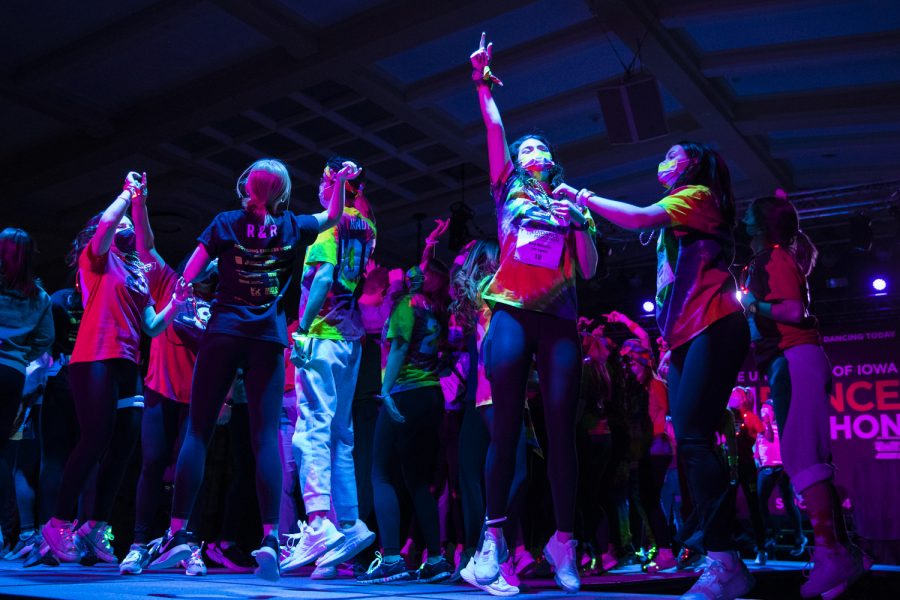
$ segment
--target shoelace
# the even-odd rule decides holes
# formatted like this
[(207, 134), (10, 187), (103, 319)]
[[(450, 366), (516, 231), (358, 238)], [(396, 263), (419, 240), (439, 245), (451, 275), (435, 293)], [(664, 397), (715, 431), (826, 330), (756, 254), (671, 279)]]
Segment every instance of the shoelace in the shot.
[(306, 536), (309, 529), (308, 523), (300, 521), (302, 522), (298, 522), (299, 528), (299, 532), (294, 534), (290, 534), (286, 536), (286, 543), (285, 545), (289, 548), (293, 548), (300, 540)]
[(366, 574), (371, 574), (378, 569), (381, 565), (383, 561), (383, 557), (380, 551), (375, 551), (375, 558), (370, 564), (367, 570)]
[(111, 543), (115, 538), (113, 534), (111, 525), (106, 525), (104, 528), (102, 537), (101, 538), (101, 544), (103, 545), (104, 549), (111, 552), (112, 548)]
[(720, 572), (724, 571), (724, 566), (720, 561), (711, 560), (708, 566), (703, 572), (698, 580), (698, 584), (700, 582), (708, 583), (717, 579)]
[(60, 536), (67, 547), (75, 548), (75, 544), (74, 537), (78, 527), (78, 521), (76, 520), (71, 522), (68, 526), (62, 525), (58, 528)]
[(197, 565), (199, 564), (203, 564), (202, 555), (202, 549), (204, 542), (202, 542), (199, 546), (192, 548), (191, 556), (188, 560), (189, 563)]
[(138, 562), (142, 560), (142, 553), (138, 550), (130, 550), (125, 559), (122, 563), (134, 562)]
[(809, 547), (809, 558), (801, 570), (801, 573), (804, 578), (809, 579), (814, 563), (814, 557), (816, 549), (815, 547)]

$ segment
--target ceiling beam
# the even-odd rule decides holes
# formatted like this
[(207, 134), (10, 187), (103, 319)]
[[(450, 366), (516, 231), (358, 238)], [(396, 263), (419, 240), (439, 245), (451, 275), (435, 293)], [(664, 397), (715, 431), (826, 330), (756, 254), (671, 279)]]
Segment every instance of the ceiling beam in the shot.
[[(505, 50), (498, 51), (493, 55), (492, 64), (497, 66), (498, 72), (506, 76), (513, 73), (534, 70), (535, 63), (559, 63), (565, 61), (567, 57), (583, 48), (596, 45), (597, 37), (606, 31), (594, 20), (587, 20), (544, 36), (529, 40)], [(447, 95), (458, 92), (462, 83), (471, 70), (469, 63), (461, 64), (411, 84), (405, 88), (404, 95), (410, 104), (418, 108), (442, 99)]]
[[(253, 57), (196, 80), (184, 87), (167, 91), (110, 117), (115, 133), (96, 141), (79, 136), (58, 139), (18, 155), (17, 171), (20, 175), (10, 189), (24, 195), (34, 188), (44, 175), (44, 163), (53, 163), (60, 178), (74, 177), (95, 165), (106, 163), (138, 147), (158, 144), (254, 107), (258, 104), (325, 80), (348, 74), (353, 70), (405, 49), (493, 17), (535, 0), (460, 0), (450, 3), (436, 3), (424, 14), (420, 0), (394, 0), (319, 31), (317, 42), (319, 50), (301, 62), (279, 49), (264, 51)], [(241, 76), (241, 88), (235, 89), (236, 73)], [(227, 94), (210, 94), (210, 90), (230, 90)]]
[(677, 2), (659, 3), (660, 20), (666, 28), (686, 27), (695, 24), (707, 24), (717, 20), (747, 17), (758, 17), (763, 14), (776, 18), (777, 13), (808, 8), (822, 8), (829, 5), (846, 4), (846, 0), (749, 0), (738, 2), (715, 0), (681, 0)]
[(159, 0), (140, 10), (123, 16), (87, 34), (83, 35), (15, 68), (10, 75), (11, 81), (16, 84), (44, 80), (56, 73), (70, 69), (80, 63), (88, 62), (94, 57), (106, 55), (118, 45), (125, 43), (141, 33), (168, 22), (199, 5), (201, 0)]
[(634, 52), (640, 52), (641, 64), (658, 78), (660, 82), (711, 134), (710, 142), (716, 142), (728, 161), (738, 165), (749, 176), (768, 188), (792, 188), (789, 172), (770, 157), (761, 143), (743, 134), (734, 124), (731, 103), (710, 81), (704, 78), (686, 45), (661, 26), (654, 12), (644, 0), (587, 0), (596, 17), (609, 26), (619, 39)]
[(900, 32), (889, 31), (846, 36), (743, 48), (706, 54), (700, 58), (700, 69), (706, 77), (728, 76), (746, 73), (765, 73), (780, 68), (853, 62), (866, 58), (881, 58), (896, 53), (900, 45)]
[(747, 134), (766, 134), (772, 131), (859, 124), (876, 124), (891, 121), (900, 121), (900, 84), (857, 86), (848, 89), (818, 90), (787, 94), (779, 94), (741, 99), (735, 107), (735, 122), (738, 128)]

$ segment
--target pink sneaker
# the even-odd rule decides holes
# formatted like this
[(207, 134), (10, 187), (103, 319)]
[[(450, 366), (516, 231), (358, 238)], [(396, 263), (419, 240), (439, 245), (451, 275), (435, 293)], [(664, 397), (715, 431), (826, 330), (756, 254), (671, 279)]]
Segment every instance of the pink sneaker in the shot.
[(835, 548), (819, 547), (814, 549), (813, 555), (814, 563), (807, 582), (802, 585), (800, 590), (802, 598), (812, 598), (820, 596), (825, 600), (830, 600), (842, 594), (857, 580), (865, 573), (866, 569), (861, 554), (852, 552), (841, 545)]

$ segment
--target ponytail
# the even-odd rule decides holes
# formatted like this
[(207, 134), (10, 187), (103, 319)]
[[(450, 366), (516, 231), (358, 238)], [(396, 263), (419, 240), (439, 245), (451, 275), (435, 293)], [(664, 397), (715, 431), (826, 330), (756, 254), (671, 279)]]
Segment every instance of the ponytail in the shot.
[(242, 173), (237, 182), (236, 190), (245, 211), (264, 218), (267, 224), (271, 224), (274, 216), (278, 216), (284, 213), (290, 200), (291, 188), (290, 176), (286, 167), (281, 161), (273, 159), (262, 159), (255, 162)]
[(815, 265), (818, 255), (818, 250), (811, 240), (802, 230), (798, 230), (790, 250), (801, 272), (805, 277), (809, 276)]

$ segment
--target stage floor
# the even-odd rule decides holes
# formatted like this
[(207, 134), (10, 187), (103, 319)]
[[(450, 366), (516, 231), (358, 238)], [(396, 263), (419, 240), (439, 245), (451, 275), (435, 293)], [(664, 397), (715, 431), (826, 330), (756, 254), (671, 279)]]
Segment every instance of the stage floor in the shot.
[[(302, 598), (324, 600), (356, 600), (398, 598), (413, 600), (443, 600), (489, 597), (486, 593), (464, 584), (436, 584), (398, 583), (375, 585), (362, 585), (349, 578), (326, 581), (312, 581), (307, 576), (290, 574), (277, 583), (264, 582), (251, 575), (234, 574), (212, 568), (207, 576), (192, 578), (177, 570), (150, 572), (134, 577), (120, 576), (115, 566), (82, 567), (77, 565), (54, 567), (40, 566), (25, 570), (19, 562), (0, 561), (0, 597), (104, 600), (103, 599), (173, 598), (208, 599), (248, 598), (257, 599)], [(644, 598), (676, 598), (690, 586), (697, 574), (669, 572), (647, 575), (634, 568), (583, 579), (581, 592), (576, 596), (565, 595), (551, 580), (531, 579), (524, 582), (527, 587), (520, 596), (537, 599), (586, 598), (609, 599)], [(804, 563), (772, 561), (764, 568), (750, 566), (758, 585), (747, 598), (774, 599), (799, 598), (799, 586), (803, 580), (801, 573)], [(900, 598), (900, 567), (876, 566), (843, 597), (870, 600)]]

